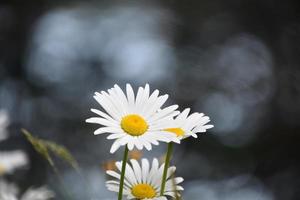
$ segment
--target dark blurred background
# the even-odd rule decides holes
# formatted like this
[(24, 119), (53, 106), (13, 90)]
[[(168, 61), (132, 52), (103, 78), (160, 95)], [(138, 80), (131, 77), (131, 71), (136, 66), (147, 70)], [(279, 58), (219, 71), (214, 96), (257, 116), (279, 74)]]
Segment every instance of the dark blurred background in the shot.
[[(181, 109), (189, 106), (195, 111), (203, 112), (210, 117), (215, 127), (206, 134), (201, 134), (198, 139), (188, 139), (176, 146), (173, 163), (177, 165), (178, 175), (185, 177), (183, 200), (300, 200), (300, 165), (299, 161), (300, 129), (300, 12), (299, 1), (251, 0), (210, 0), (120, 1), (114, 0), (100, 1), (10, 0), (0, 2), (0, 108), (8, 111), (10, 119), (9, 139), (0, 143), (0, 149), (24, 149), (30, 155), (31, 166), (11, 178), (23, 188), (33, 185), (48, 184), (57, 194), (57, 199), (63, 199), (60, 188), (52, 171), (47, 164), (32, 148), (19, 131), (21, 127), (28, 129), (35, 135), (65, 145), (74, 155), (79, 162), (90, 190), (82, 189), (82, 179), (71, 169), (63, 163), (59, 163), (59, 169), (68, 188), (74, 195), (74, 199), (83, 200), (91, 196), (95, 199), (115, 198), (115, 194), (106, 191), (104, 183), (105, 177), (101, 165), (110, 159), (121, 159), (122, 149), (113, 155), (109, 154), (111, 142), (106, 140), (104, 136), (94, 136), (93, 132), (96, 126), (85, 124), (85, 119), (91, 116), (90, 107), (100, 108), (92, 97), (94, 91), (105, 90), (117, 83), (123, 88), (128, 81), (136, 87), (149, 82), (152, 89), (158, 88), (164, 93), (170, 94), (169, 103), (178, 103)], [(166, 146), (162, 144), (152, 152), (145, 153), (146, 157), (161, 157)]]

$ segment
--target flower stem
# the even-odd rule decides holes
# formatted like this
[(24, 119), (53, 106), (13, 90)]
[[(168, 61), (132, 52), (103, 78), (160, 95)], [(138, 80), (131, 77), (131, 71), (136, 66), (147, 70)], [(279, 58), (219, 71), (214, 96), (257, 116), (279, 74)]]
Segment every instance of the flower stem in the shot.
[(122, 166), (122, 168), (120, 180), (120, 185), (119, 189), (118, 200), (122, 200), (123, 192), (124, 183), (125, 173), (126, 165), (128, 157), (128, 150), (129, 152), (127, 145), (125, 147), (123, 159)]
[(160, 196), (163, 196), (165, 188), (167, 176), (167, 172), (169, 167), (171, 156), (173, 149), (173, 143), (171, 142), (169, 143), (168, 144), (167, 153), (166, 155), (164, 168), (163, 175), (162, 179), (161, 186)]

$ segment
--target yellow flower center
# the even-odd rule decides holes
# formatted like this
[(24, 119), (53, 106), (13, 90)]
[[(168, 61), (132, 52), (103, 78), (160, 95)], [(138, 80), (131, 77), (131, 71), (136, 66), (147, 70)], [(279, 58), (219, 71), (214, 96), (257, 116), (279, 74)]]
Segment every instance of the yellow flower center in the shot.
[(142, 135), (146, 132), (148, 128), (148, 124), (147, 123), (141, 116), (135, 114), (131, 114), (122, 118), (121, 123), (121, 128), (128, 134), (134, 136), (138, 136)]
[(148, 184), (138, 184), (136, 185), (132, 188), (132, 192), (131, 190), (133, 196), (134, 196), (138, 199), (154, 198), (156, 196), (156, 192), (152, 186)]
[(5, 166), (4, 166), (0, 164), (0, 176), (4, 174), (5, 174), (6, 170)]
[(184, 130), (183, 130), (180, 128), (168, 128), (163, 130), (170, 132), (171, 132), (177, 135), (177, 137), (185, 135), (184, 134)]

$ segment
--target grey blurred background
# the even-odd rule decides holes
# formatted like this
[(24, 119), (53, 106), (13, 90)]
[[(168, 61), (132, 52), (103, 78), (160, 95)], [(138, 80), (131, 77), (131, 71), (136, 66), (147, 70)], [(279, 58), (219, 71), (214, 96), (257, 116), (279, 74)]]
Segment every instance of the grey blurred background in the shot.
[[(206, 133), (199, 135), (199, 139), (188, 139), (176, 146), (173, 162), (177, 167), (177, 175), (185, 177), (183, 200), (296, 200), (300, 198), (299, 146), (300, 88), (300, 34), (299, 1), (251, 0), (237, 1), (206, 0), (124, 1), (77, 1), (35, 0), (19, 1), (15, 0), (5, 1), (0, 2), (0, 108), (8, 111), (10, 119), (9, 132), (11, 136), (8, 140), (0, 143), (0, 150), (23, 149), (30, 155), (31, 166), (8, 178), (18, 183), (21, 188), (33, 185), (48, 184), (57, 194), (57, 199), (64, 199), (62, 192), (52, 171), (47, 164), (32, 148), (19, 131), (21, 127), (26, 128), (35, 135), (65, 145), (74, 155), (82, 168), (87, 183), (83, 183), (82, 179), (64, 163), (57, 161), (65, 183), (76, 199), (114, 199), (116, 195), (107, 191), (104, 186), (105, 176), (101, 167), (107, 160), (121, 159), (122, 150), (113, 155), (109, 154), (111, 142), (106, 140), (104, 136), (93, 136), (95, 126), (87, 124), (83, 121), (92, 115), (89, 109), (93, 107), (99, 107), (92, 97), (94, 91), (105, 90), (117, 83), (124, 89), (125, 83), (130, 83), (136, 87), (149, 82), (152, 89), (158, 88), (161, 92), (170, 94), (169, 103), (177, 103), (181, 108), (190, 107), (195, 111), (203, 112), (210, 117), (215, 127)], [(163, 143), (152, 152), (145, 152), (146, 157), (161, 157), (166, 147)], [(84, 189), (83, 184), (88, 184), (89, 190)]]

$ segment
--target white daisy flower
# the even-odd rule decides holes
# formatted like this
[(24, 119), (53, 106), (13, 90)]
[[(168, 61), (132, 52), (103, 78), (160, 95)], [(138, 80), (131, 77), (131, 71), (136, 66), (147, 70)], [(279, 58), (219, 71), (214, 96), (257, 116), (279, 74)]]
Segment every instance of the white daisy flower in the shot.
[[(159, 196), (160, 194), (161, 185), (164, 166), (164, 164), (160, 165), (158, 161), (155, 157), (152, 162), (152, 168), (147, 159), (141, 159), (141, 165), (134, 159), (130, 160), (131, 165), (127, 163), (125, 174), (124, 187), (124, 193), (127, 197), (127, 199), (150, 200), (167, 200), (166, 196), (175, 197), (178, 192), (183, 190), (183, 187), (179, 186), (179, 183), (183, 182), (183, 178), (179, 177), (172, 177), (177, 167), (173, 166), (169, 167), (168, 170), (165, 191), (163, 196)], [(110, 180), (105, 183), (109, 191), (119, 192), (119, 180)], [(120, 179), (120, 174), (114, 171), (109, 170), (105, 173), (117, 179)], [(122, 162), (116, 162), (117, 170), (121, 171)]]
[(99, 117), (93, 117), (86, 120), (86, 122), (99, 124), (103, 126), (95, 131), (94, 134), (111, 133), (106, 139), (115, 139), (110, 151), (112, 154), (121, 146), (127, 144), (129, 150), (131, 150), (135, 147), (141, 151), (144, 147), (148, 150), (151, 150), (152, 144), (157, 145), (159, 141), (168, 142), (172, 141), (178, 143), (181, 141), (179, 139), (169, 132), (163, 130), (168, 127), (169, 127), (173, 117), (177, 115), (179, 112), (175, 111), (178, 107), (176, 104), (162, 109), (161, 108), (168, 98), (168, 95), (159, 96), (159, 92), (157, 89), (150, 95), (150, 89), (147, 83), (143, 89), (143, 87), (139, 87), (136, 97), (130, 84), (126, 84), (126, 96), (118, 85), (116, 85), (107, 92), (103, 91), (100, 93), (96, 92), (94, 97), (99, 104), (101, 105), (105, 112), (95, 109), (91, 109), (91, 111), (99, 115)]
[(4, 152), (0, 152), (0, 176), (4, 174), (8, 174), (11, 173), (17, 168), (25, 166), (28, 164), (28, 158), (26, 154), (22, 151), (20, 150), (16, 150), (14, 151)]
[(191, 109), (187, 108), (186, 109), (179, 114), (179, 115), (174, 118), (172, 128), (169, 128), (165, 129), (165, 130), (176, 134), (179, 139), (184, 139), (188, 137), (192, 136), (197, 139), (197, 135), (196, 133), (202, 132), (206, 132), (206, 130), (215, 127), (212, 125), (210, 125), (206, 123), (210, 122), (210, 118), (208, 116), (204, 116), (204, 114), (195, 112), (195, 113), (189, 115), (190, 110)]
[(7, 112), (4, 110), (0, 110), (0, 141), (5, 140), (8, 136), (7, 128), (9, 124), (9, 118)]
[(43, 187), (35, 188), (29, 188), (22, 196), (20, 200), (46, 200), (51, 199), (55, 197), (55, 193), (47, 188), (46, 186), (41, 186)]

